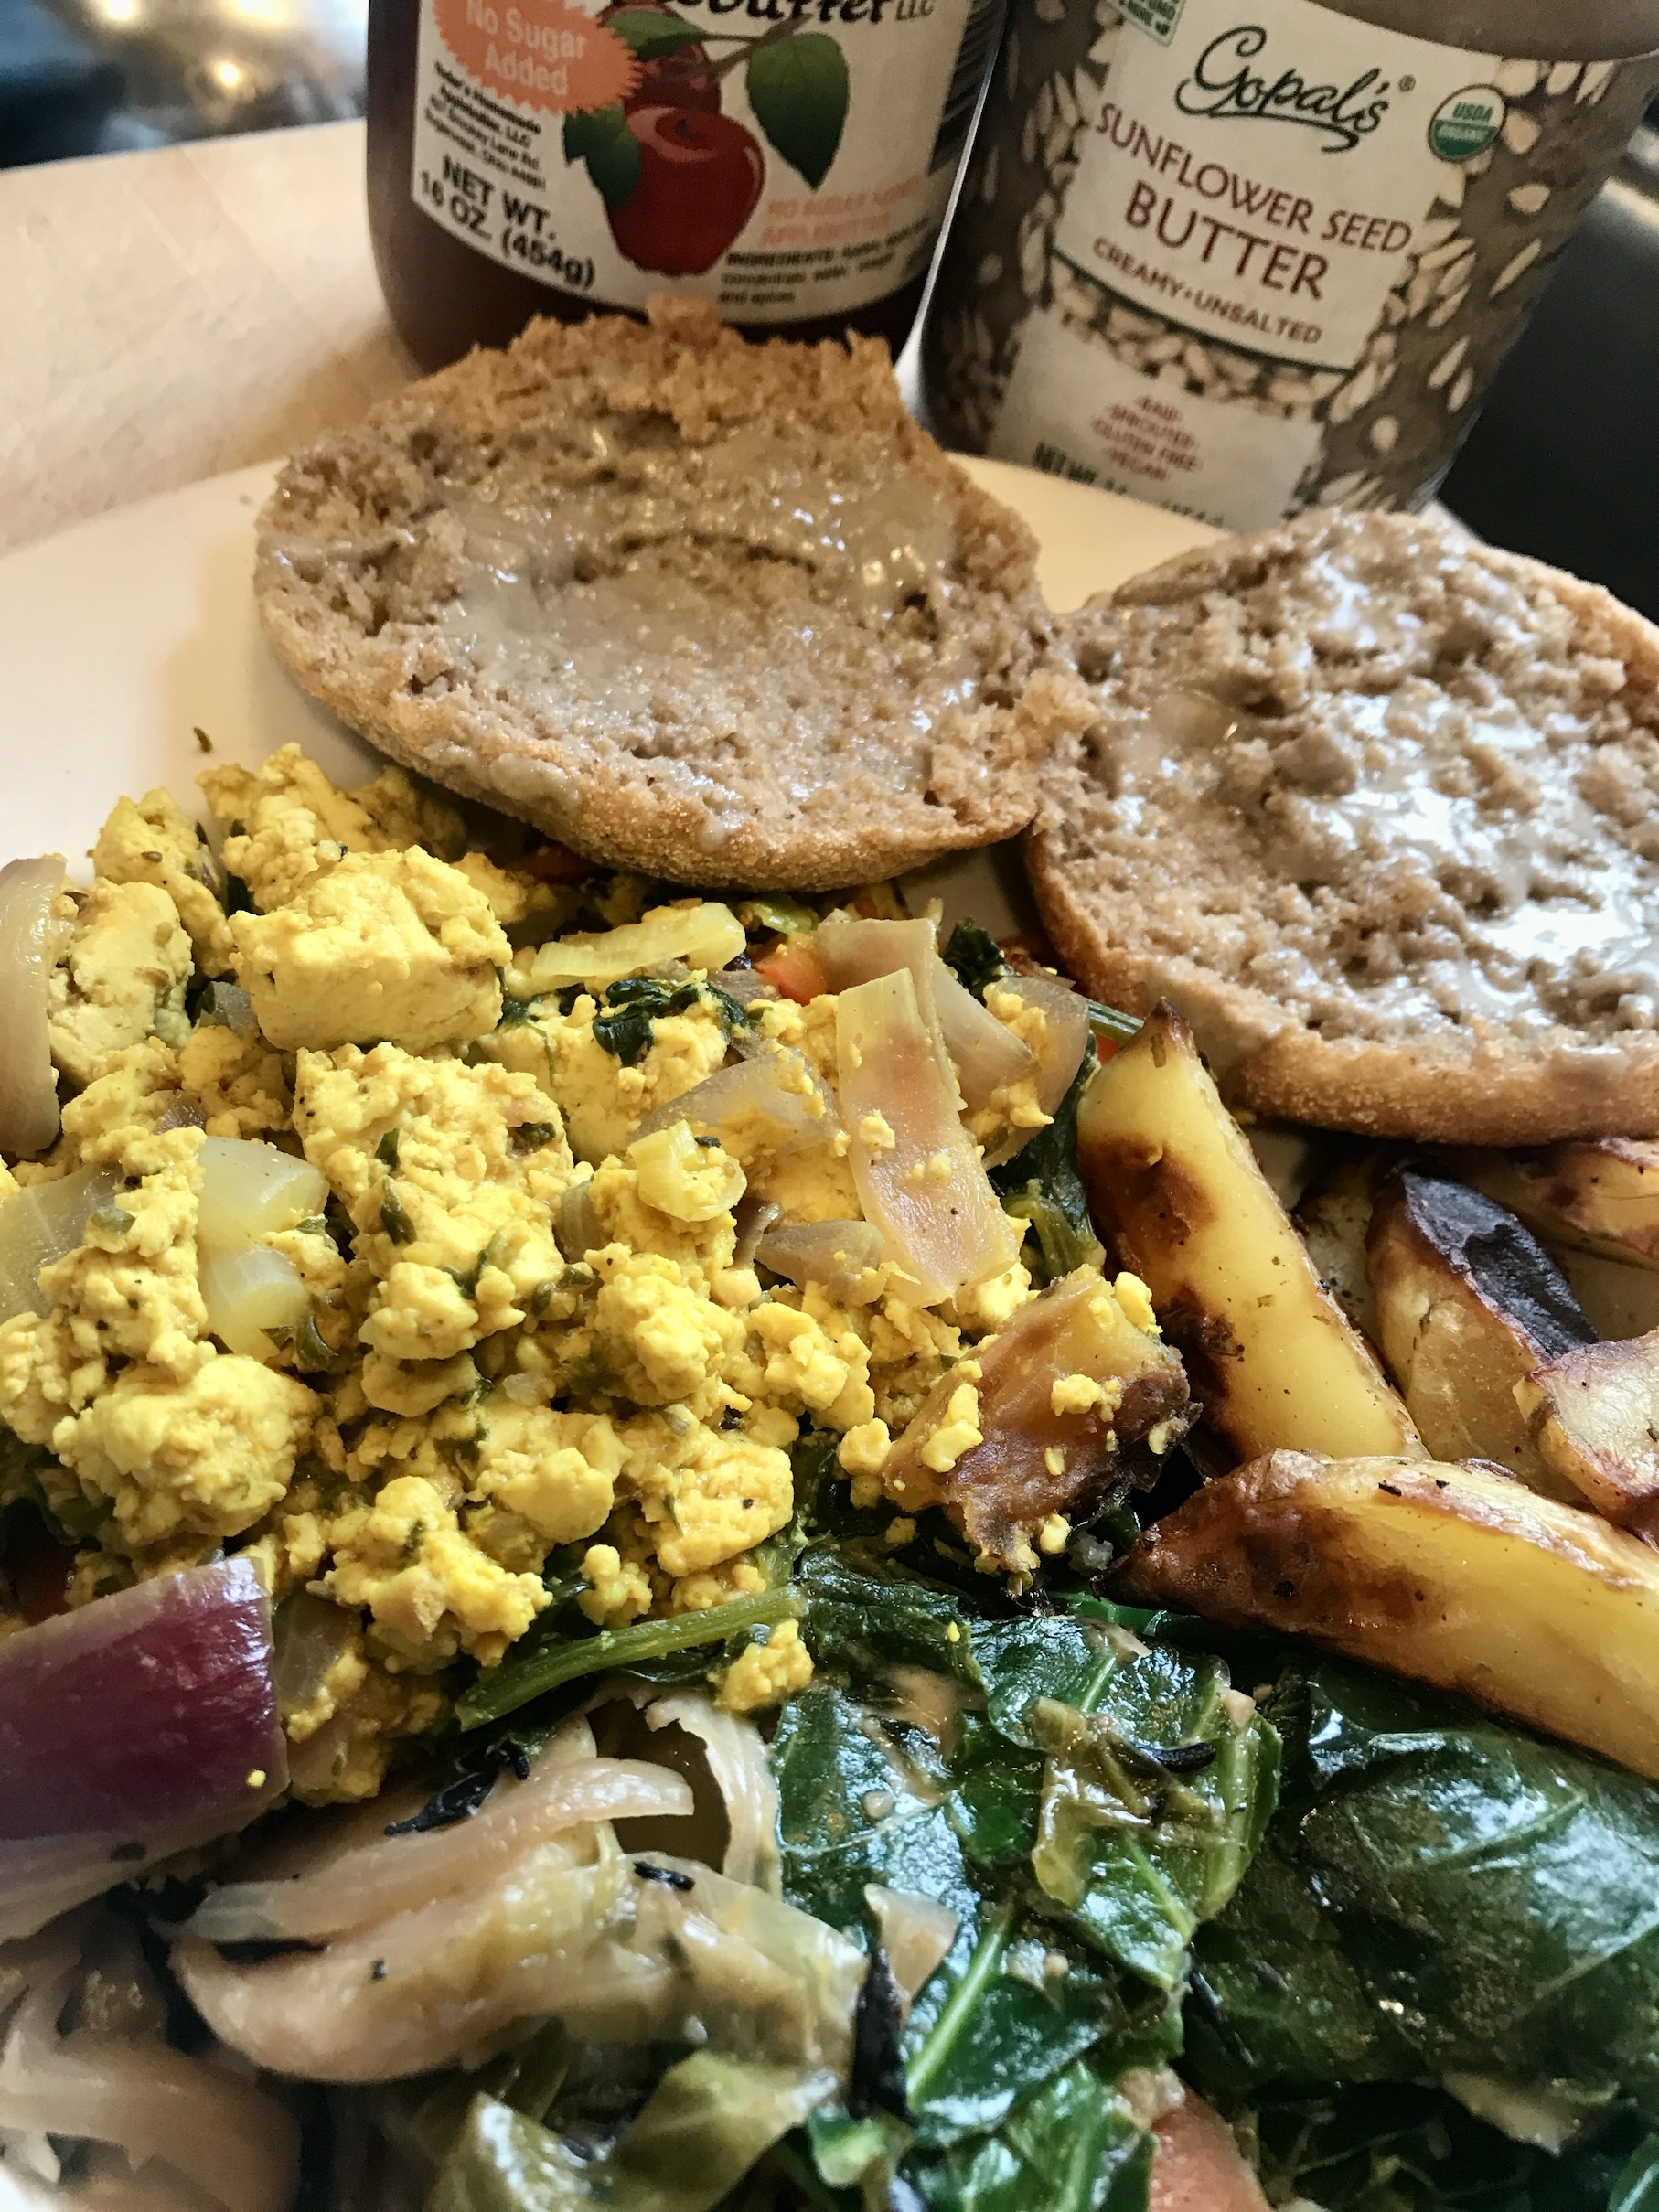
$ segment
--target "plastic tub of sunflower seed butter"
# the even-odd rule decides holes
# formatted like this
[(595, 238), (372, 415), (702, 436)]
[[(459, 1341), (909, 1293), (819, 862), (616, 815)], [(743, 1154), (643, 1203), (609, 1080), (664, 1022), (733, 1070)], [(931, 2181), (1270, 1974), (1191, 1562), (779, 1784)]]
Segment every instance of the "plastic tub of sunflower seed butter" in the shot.
[(1562, 245), (1630, 136), (1659, 76), (1659, 0), (1015, 0), (943, 256), (923, 341), (926, 401), (947, 442), (1124, 492), (1228, 528), (1253, 528), (1311, 504), (1412, 508), (1430, 496)]

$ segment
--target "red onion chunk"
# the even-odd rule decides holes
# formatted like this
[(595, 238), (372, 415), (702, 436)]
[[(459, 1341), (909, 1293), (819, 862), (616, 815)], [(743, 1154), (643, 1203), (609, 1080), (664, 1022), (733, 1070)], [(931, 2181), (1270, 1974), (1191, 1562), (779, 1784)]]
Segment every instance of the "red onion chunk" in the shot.
[(774, 1048), (722, 1069), (648, 1115), (633, 1132), (632, 1142), (683, 1119), (694, 1128), (722, 1137), (735, 1129), (782, 1156), (831, 1138), (838, 1127), (832, 1098), (805, 1054), (792, 1047)]
[(287, 1758), (273, 1694), (269, 1601), (249, 1563), (230, 1560), (144, 1583), (0, 1640), (0, 1940), (32, 1933), (58, 1912), (137, 1874), (160, 1858), (243, 1827), (287, 1785)]
[(776, 999), (779, 994), (776, 987), (752, 967), (736, 968), (729, 967), (712, 974), (707, 980), (745, 1009), (760, 1000)]
[[(1043, 1113), (1052, 1117), (1057, 1112), (1082, 1063), (1090, 1037), (1089, 1001), (1056, 977), (1034, 974), (1009, 976), (991, 988), (1018, 996), (1026, 1005), (1040, 1008), (1045, 1019), (1036, 1062), (1034, 1084), (1036, 1102)], [(1000, 1166), (1017, 1155), (1037, 1132), (1033, 1127), (1012, 1127), (1002, 1141), (986, 1152), (986, 1167)]]
[(833, 1220), (784, 1225), (769, 1230), (761, 1237), (755, 1255), (762, 1266), (795, 1283), (820, 1282), (832, 1298), (844, 1298), (852, 1295), (865, 1271), (879, 1266), (883, 1250), (882, 1232), (869, 1222), (849, 1220)]

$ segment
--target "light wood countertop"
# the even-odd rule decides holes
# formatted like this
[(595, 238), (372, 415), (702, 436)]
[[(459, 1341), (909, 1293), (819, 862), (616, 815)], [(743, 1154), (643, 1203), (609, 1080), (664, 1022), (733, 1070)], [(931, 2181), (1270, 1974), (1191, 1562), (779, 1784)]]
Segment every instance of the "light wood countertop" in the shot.
[(0, 172), (0, 297), (6, 305), (0, 354), (0, 552), (129, 501), (280, 454), (326, 427), (347, 425), (416, 372), (386, 317), (372, 267), (364, 204), (364, 126), (348, 122)]

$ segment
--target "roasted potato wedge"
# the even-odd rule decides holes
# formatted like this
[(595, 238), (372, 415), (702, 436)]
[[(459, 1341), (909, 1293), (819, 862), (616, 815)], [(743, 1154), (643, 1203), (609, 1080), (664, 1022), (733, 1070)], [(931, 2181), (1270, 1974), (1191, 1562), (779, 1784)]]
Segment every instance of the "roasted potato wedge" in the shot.
[(1422, 1448), (1406, 1407), (1388, 1385), (1367, 1346), (1322, 1285), (1313, 1263), (1199, 1058), (1186, 1022), (1165, 1002), (1150, 1016), (1138, 1036), (1099, 1072), (1084, 1097), (1079, 1116), (1077, 1157), (1097, 1226), (1125, 1266), (1145, 1279), (1166, 1336), (1182, 1355), (1205, 1422), (1244, 1459), (1279, 1446), (1350, 1454), (1363, 1450), (1412, 1455)]
[(1182, 1607), (1231, 1626), (1258, 1626), (1303, 1635), (1333, 1651), (1470, 1696), (1503, 1713), (1659, 1779), (1659, 1554), (1585, 1510), (1542, 1498), (1516, 1483), (1453, 1465), (1376, 1458), (1338, 1460), (1279, 1450), (1206, 1487), (1147, 1532), (1112, 1576), (1112, 1595), (1137, 1604)]
[(1472, 1185), (1515, 1213), (1544, 1241), (1659, 1271), (1659, 1141), (1611, 1138), (1564, 1143), (1535, 1153), (1475, 1152), (1456, 1156), (1456, 1171)]
[(1291, 1211), (1322, 1170), (1331, 1153), (1333, 1141), (1328, 1133), (1295, 1124), (1252, 1118), (1239, 1125), (1269, 1187), (1284, 1207)]
[(1292, 1215), (1322, 1283), (1352, 1323), (1375, 1345), (1379, 1342), (1376, 1304), (1367, 1265), (1366, 1238), (1375, 1202), (1378, 1155), (1374, 1152), (1337, 1161), (1307, 1190)]
[(1517, 1381), (1513, 1391), (1532, 1444), (1549, 1466), (1607, 1518), (1653, 1540), (1659, 1537), (1659, 1330), (1633, 1341), (1594, 1344), (1568, 1352)]
[(1564, 1352), (1597, 1339), (1561, 1274), (1527, 1229), (1501, 1205), (1462, 1184), (1407, 1170), (1384, 1181), (1367, 1233), (1367, 1256), (1383, 1355), (1429, 1450), (1440, 1460), (1483, 1459), (1497, 1462), (1545, 1494), (1570, 1501), (1577, 1491), (1540, 1454), (1515, 1400), (1515, 1386), (1526, 1373)]
[(1586, 1316), (1600, 1338), (1624, 1341), (1659, 1329), (1659, 1272), (1602, 1256), (1551, 1245), (1547, 1238), (1545, 1245), (1567, 1278)]
[[(1375, 1300), (1364, 1247), (1385, 1152), (1376, 1149), (1340, 1159), (1311, 1182), (1292, 1214), (1324, 1284), (1356, 1328), (1380, 1348)], [(1558, 1239), (1536, 1219), (1531, 1224), (1543, 1247), (1563, 1275), (1597, 1336), (1611, 1340), (1629, 1339), (1659, 1328), (1659, 1268), (1580, 1249)], [(1510, 1166), (1515, 1156), (1470, 1153), (1463, 1159)], [(1497, 1184), (1477, 1185), (1503, 1203)]]

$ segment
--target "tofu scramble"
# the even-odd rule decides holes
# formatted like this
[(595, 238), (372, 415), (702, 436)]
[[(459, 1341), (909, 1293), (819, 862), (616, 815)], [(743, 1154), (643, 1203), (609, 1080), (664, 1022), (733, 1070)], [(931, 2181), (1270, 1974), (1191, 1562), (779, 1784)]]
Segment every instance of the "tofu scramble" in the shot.
[[(823, 914), (795, 903), (690, 900), (643, 878), (597, 873), (505, 825), (469, 838), (469, 820), (395, 768), (355, 792), (339, 790), (292, 745), (254, 772), (222, 766), (200, 779), (222, 830), (222, 867), (196, 823), (165, 792), (120, 800), (94, 848), (92, 887), (59, 892), (48, 1037), (62, 1095), (61, 1134), (41, 1156), (0, 1170), (0, 1504), (27, 1497), (62, 1545), (62, 1603), (234, 1553), (251, 1561), (277, 1606), (277, 1688), (295, 1794), (313, 1803), (367, 1798), (379, 1789), (401, 1740), (425, 1735), (562, 1606), (578, 1630), (697, 1613), (765, 1590), (796, 1504), (793, 1453), (824, 1439), (855, 1502), (894, 1507), (894, 1543), (927, 1504), (944, 1506), (974, 1546), (981, 1568), (1028, 1580), (1041, 1555), (1063, 1550), (1067, 1510), (1115, 1448), (1139, 1369), (1177, 1372), (1131, 1276), (1109, 1287), (1097, 1245), (1080, 1262), (1084, 1328), (1031, 1436), (1034, 1472), (990, 1512), (994, 1413), (980, 1405), (990, 1350), (1057, 1270), (995, 1200), (981, 1163), (1009, 1158), (1050, 1119), (1053, 1002), (992, 984), (973, 1016), (975, 1069), (927, 1040), (945, 1037), (927, 978), (964, 998), (932, 948), (932, 924), (909, 921), (890, 890), (853, 897), (831, 960)], [(813, 1664), (792, 1618), (756, 1631), (716, 1676), (722, 1704), (739, 1714), (777, 1704), (805, 1686)], [(866, 1106), (865, 1016), (897, 1024)], [(875, 957), (858, 930), (924, 931)], [(903, 1051), (921, 1038), (923, 1078), (904, 1074)]]

